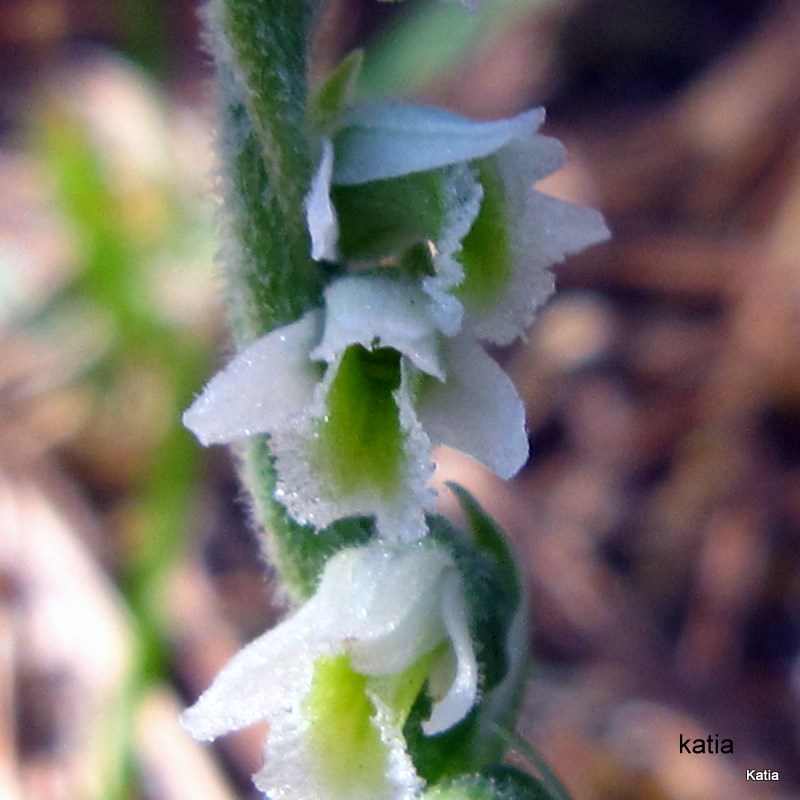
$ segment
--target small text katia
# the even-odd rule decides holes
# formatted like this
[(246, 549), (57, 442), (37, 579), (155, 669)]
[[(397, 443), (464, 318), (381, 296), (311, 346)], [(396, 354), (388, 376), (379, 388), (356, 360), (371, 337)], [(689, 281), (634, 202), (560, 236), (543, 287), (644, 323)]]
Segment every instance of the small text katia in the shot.
[(709, 735), (705, 738), (689, 738), (680, 733), (680, 741), (679, 750), (681, 753), (694, 754), (731, 754), (734, 752), (732, 739), (727, 738), (720, 739), (718, 734)]
[(748, 769), (746, 773), (746, 781), (775, 781), (779, 780), (779, 772), (772, 770), (765, 770), (757, 771), (759, 770)]

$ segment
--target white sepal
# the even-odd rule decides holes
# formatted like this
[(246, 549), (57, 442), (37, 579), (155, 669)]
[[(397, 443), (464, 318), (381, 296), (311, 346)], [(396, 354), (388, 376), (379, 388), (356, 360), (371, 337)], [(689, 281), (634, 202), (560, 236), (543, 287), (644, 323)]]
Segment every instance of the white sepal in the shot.
[(509, 479), (527, 462), (528, 443), (525, 427), (525, 410), (512, 381), (496, 362), (467, 333), (448, 340), (444, 353), (447, 380), (441, 384), (431, 380), (423, 387), (418, 404), (418, 412), (421, 423), (433, 442), (450, 446), (471, 456), (484, 464), (500, 477)]
[(335, 141), (336, 154), (333, 177), (333, 183), (352, 185), (390, 178), (484, 157), (496, 152), (511, 142), (533, 134), (544, 120), (544, 109), (534, 109), (512, 118), (490, 121), (474, 121), (449, 111), (400, 104), (394, 105), (373, 105), (357, 107), (344, 116)]
[(309, 406), (319, 376), (307, 354), (320, 337), (321, 313), (313, 310), (295, 322), (271, 332), (240, 351), (232, 361), (211, 380), (183, 416), (184, 425), (191, 430), (204, 445), (232, 442), (241, 438), (271, 431), (283, 425), (300, 410)]
[(331, 362), (351, 344), (360, 344), (366, 348), (387, 347), (397, 350), (424, 372), (444, 378), (437, 354), (436, 326), (427, 297), (414, 284), (386, 277), (364, 275), (345, 277), (334, 282), (325, 291), (326, 316), (322, 340), (312, 354), (313, 358)]
[(334, 156), (333, 145), (330, 139), (324, 137), (321, 141), (322, 152), (320, 162), (313, 177), (310, 190), (305, 200), (306, 221), (311, 241), (311, 255), (314, 260), (336, 261), (338, 257), (338, 243), (339, 229), (337, 217), (330, 195)]
[[(466, 716), (477, 702), (479, 675), (477, 661), (469, 628), (467, 609), (460, 576), (454, 572), (446, 577), (442, 595), (442, 616), (451, 647), (445, 658), (455, 662), (455, 671), (449, 685), (440, 697), (436, 697), (429, 719), (422, 723), (423, 732), (427, 735), (435, 735), (451, 728)], [(441, 683), (441, 677), (436, 683)]]

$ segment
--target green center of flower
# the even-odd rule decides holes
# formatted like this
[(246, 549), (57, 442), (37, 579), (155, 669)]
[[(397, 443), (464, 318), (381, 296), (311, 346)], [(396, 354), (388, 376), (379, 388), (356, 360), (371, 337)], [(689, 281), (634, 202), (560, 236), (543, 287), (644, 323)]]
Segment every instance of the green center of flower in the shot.
[(457, 257), (464, 268), (464, 279), (454, 292), (468, 308), (478, 310), (491, 307), (501, 300), (511, 278), (512, 270), (505, 194), (501, 175), (493, 160), (485, 159), (477, 163), (484, 194), (480, 210), (471, 229), (463, 241), (463, 248)]
[(441, 175), (435, 171), (427, 171), (357, 186), (333, 186), (332, 196), (340, 223), (340, 249), (345, 258), (358, 260), (380, 258), (394, 254), (417, 242), (435, 237), (441, 227), (445, 212)]
[(355, 344), (345, 351), (327, 397), (327, 413), (319, 424), (319, 451), (323, 467), (335, 491), (345, 496), (367, 486), (373, 487), (385, 498), (392, 496), (400, 483), (403, 458), (403, 436), (397, 405), (393, 395), (400, 384), (400, 354), (391, 348), (378, 348), (372, 351)]
[(379, 731), (371, 722), (376, 710), (366, 694), (367, 677), (353, 671), (347, 655), (331, 658), (320, 658), (315, 665), (313, 683), (305, 702), (309, 724), (310, 746), (315, 753), (313, 761), (320, 773), (318, 779), (334, 796), (355, 800), (380, 796), (385, 782), (387, 751), (380, 739)]

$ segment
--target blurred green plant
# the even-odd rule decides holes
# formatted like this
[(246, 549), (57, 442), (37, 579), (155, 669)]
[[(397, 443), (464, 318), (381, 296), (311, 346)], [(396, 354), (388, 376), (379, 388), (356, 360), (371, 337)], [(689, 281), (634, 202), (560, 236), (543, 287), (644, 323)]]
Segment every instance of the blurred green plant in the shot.
[(535, 11), (545, 9), (553, 0), (485, 0), (475, 14), (466, 14), (457, 3), (426, 3), (408, 10), (399, 21), (380, 34), (366, 49), (365, 63), (360, 82), (360, 95), (365, 99), (381, 97), (412, 97), (435, 81), (451, 77), (466, 58), (485, 47), (501, 32), (512, 28)]
[[(105, 57), (42, 98), (32, 122), (31, 150), (52, 181), (55, 203), (76, 246), (77, 261), (72, 279), (23, 325), (46, 336), (62, 329), (64, 318), (88, 329), (93, 345), (83, 373), (76, 377), (91, 395), (91, 410), (83, 434), (98, 472), (113, 468), (117, 475), (100, 475), (122, 496), (116, 558), (119, 584), (127, 604), (136, 638), (134, 666), (117, 704), (107, 715), (108, 753), (103, 797), (112, 800), (133, 796), (132, 736), (138, 702), (145, 691), (167, 676), (169, 657), (165, 596), (168, 580), (185, 549), (198, 473), (198, 450), (175, 420), (209, 369), (208, 329), (195, 323), (189, 303), (182, 303), (181, 294), (202, 295), (202, 277), (211, 261), (210, 210), (182, 183), (161, 98), (155, 86), (129, 64)], [(177, 288), (178, 296), (168, 296), (167, 287)]]

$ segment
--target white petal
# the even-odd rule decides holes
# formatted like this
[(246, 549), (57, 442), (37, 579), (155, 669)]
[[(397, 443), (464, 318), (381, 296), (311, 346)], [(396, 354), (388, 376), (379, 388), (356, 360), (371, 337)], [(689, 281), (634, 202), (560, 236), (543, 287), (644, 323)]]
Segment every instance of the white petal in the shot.
[[(344, 650), (356, 645), (353, 651), (354, 662), (368, 657), (363, 652), (392, 634), (414, 610), (420, 597), (440, 597), (440, 575), (444, 570), (453, 566), (453, 561), (443, 549), (420, 544), (396, 546), (375, 542), (366, 546), (343, 549), (327, 561), (317, 590), (309, 603), (315, 605), (316, 629), (321, 636), (345, 641)], [(375, 663), (370, 669), (362, 670), (366, 675), (398, 671)], [(423, 654), (424, 650), (411, 655), (411, 662)], [(443, 628), (439, 640), (444, 636)]]
[(534, 133), (544, 120), (544, 110), (536, 109), (512, 118), (492, 121), (475, 121), (444, 110), (406, 105), (375, 105), (355, 108), (343, 120), (341, 130), (335, 140), (336, 153), (333, 183), (352, 185), (389, 178), (483, 157), (494, 153), (512, 141)]
[(331, 178), (333, 169), (333, 145), (330, 139), (324, 138), (322, 142), (322, 153), (319, 165), (311, 183), (311, 188), (305, 200), (306, 219), (312, 246), (311, 253), (314, 260), (336, 261), (338, 257), (338, 242), (339, 230), (337, 216), (330, 197)]
[(376, 592), (368, 613), (368, 627), (362, 625), (358, 633), (351, 633), (349, 637), (354, 640), (349, 649), (354, 667), (361, 673), (376, 676), (402, 672), (421, 657), (435, 648), (445, 639), (446, 631), (442, 621), (441, 596), (444, 574), (455, 567), (452, 558), (442, 549), (419, 545), (381, 549), (391, 564), (391, 569), (384, 571), (376, 583)]
[[(416, 599), (415, 592), (441, 600), (441, 581), (437, 578), (447, 554), (427, 547), (425, 555), (432, 557), (423, 566), (418, 548), (390, 548), (379, 544), (347, 549), (334, 555), (326, 565), (317, 592), (302, 610), (306, 612), (308, 638), (316, 638), (319, 644), (295, 652), (297, 659), (315, 651), (332, 655), (347, 652), (357, 646), (381, 648), (384, 636), (393, 636), (393, 630), (408, 614)], [(344, 799), (327, 784), (319, 764), (320, 753), (309, 746), (310, 722), (301, 714), (277, 713), (269, 717), (270, 729), (266, 745), (264, 766), (254, 777), (256, 785), (270, 797), (282, 797), (288, 800), (411, 800), (418, 795), (421, 782), (406, 751), (402, 728), (394, 713), (368, 691), (376, 710), (373, 722), (386, 749), (388, 764), (383, 783), (377, 786), (371, 781), (361, 788), (356, 780)], [(401, 598), (396, 586), (410, 577), (411, 567), (416, 568), (417, 581)], [(387, 603), (383, 593), (388, 587), (396, 603)], [(440, 623), (440, 642), (445, 636), (444, 626)], [(351, 660), (355, 668), (357, 659), (354, 654)], [(303, 694), (310, 682), (304, 681)]]
[(425, 735), (434, 735), (448, 729), (462, 720), (477, 702), (478, 688), (478, 668), (471, 635), (469, 629), (467, 610), (460, 575), (454, 570), (447, 576), (442, 596), (442, 611), (444, 623), (452, 646), (456, 664), (455, 675), (446, 694), (434, 704), (430, 718), (421, 725)]
[(309, 404), (318, 378), (309, 356), (310, 350), (318, 340), (321, 314), (310, 312), (297, 321), (277, 329), (262, 337), (237, 354), (233, 360), (208, 383), (201, 394), (183, 416), (183, 422), (204, 445), (229, 442), (255, 434), (269, 432), (280, 426), (292, 415)]
[(509, 145), (497, 154), (499, 165), (506, 183), (506, 190), (509, 204), (515, 207), (523, 207), (526, 198), (534, 183), (562, 169), (567, 159), (567, 151), (563, 144), (556, 138), (537, 134), (531, 137), (523, 137), (509, 143)]
[[(291, 617), (247, 646), (227, 665), (212, 686), (182, 718), (182, 723), (196, 738), (209, 739), (266, 718), (269, 723), (264, 766), (254, 777), (257, 786), (269, 795), (301, 800), (341, 800), (326, 784), (318, 764), (319, 754), (310, 745), (306, 698), (312, 682), (315, 659), (350, 652), (354, 669), (380, 678), (396, 675), (449, 637), (457, 654), (456, 678), (444, 699), (444, 721), (452, 724), (469, 694), (469, 642), (463, 642), (463, 597), (459, 594), (460, 578), (448, 553), (439, 548), (425, 545), (392, 547), (379, 544), (343, 550), (328, 560), (315, 595)], [(362, 794), (356, 782), (346, 800), (412, 800), (422, 785), (405, 748), (402, 723), (396, 712), (382, 702), (380, 692), (367, 691), (377, 710), (373, 721), (387, 750), (388, 766), (382, 786), (366, 785)]]
[(349, 346), (357, 343), (368, 349), (379, 347), (391, 347), (406, 356), (420, 369), (429, 374), (444, 377), (438, 358), (436, 328), (427, 297), (413, 284), (376, 276), (351, 276), (337, 280), (325, 290), (326, 312), (322, 341), (312, 354), (313, 358), (331, 362)]
[(530, 143), (516, 143), (498, 154), (498, 162), (504, 182), (509, 219), (512, 277), (502, 297), (489, 308), (469, 311), (468, 322), (479, 338), (500, 345), (508, 344), (523, 334), (533, 321), (536, 311), (554, 291), (554, 280), (550, 268), (570, 255), (608, 238), (610, 234), (601, 214), (595, 210), (576, 205), (532, 190), (533, 182), (560, 167), (563, 160), (563, 148), (556, 140), (538, 136)]
[(332, 649), (329, 637), (319, 635), (314, 607), (306, 604), (294, 615), (252, 642), (236, 654), (194, 705), (185, 711), (181, 718), (181, 724), (197, 739), (208, 740), (274, 716), (283, 716), (296, 721), (302, 716), (302, 701), (310, 686), (314, 660)]
[[(397, 548), (378, 544), (342, 550), (328, 560), (314, 596), (284, 621), (246, 646), (227, 664), (212, 685), (182, 717), (182, 724), (198, 739), (210, 739), (275, 715), (299, 715), (301, 702), (310, 685), (314, 660), (323, 655), (333, 655), (352, 650), (353, 664), (365, 674), (388, 674), (401, 671), (446, 638), (441, 618), (442, 573), (454, 566), (451, 557), (441, 549), (422, 545)], [(414, 640), (414, 633), (402, 631), (410, 624), (419, 628), (414, 646), (409, 650), (393, 645)]]
[(320, 466), (316, 451), (316, 419), (324, 413), (324, 396), (334, 377), (338, 365), (335, 361), (329, 368), (308, 413), (293, 418), (292, 423), (274, 431), (271, 440), (278, 475), (276, 497), (296, 521), (322, 529), (339, 519), (351, 516), (375, 516), (378, 533), (386, 542), (409, 542), (419, 540), (428, 533), (424, 512), (434, 506), (435, 494), (426, 485), (433, 470), (430, 441), (418, 420), (412, 403), (409, 380), (405, 368), (400, 386), (394, 394), (399, 410), (401, 427), (405, 435), (404, 448), (404, 461), (396, 492), (388, 499), (377, 489), (367, 487), (344, 496), (336, 489), (336, 476), (326, 474)]
[(465, 334), (449, 341), (446, 353), (447, 380), (443, 384), (432, 381), (424, 387), (418, 405), (419, 419), (433, 442), (450, 446), (476, 458), (502, 478), (510, 478), (524, 465), (528, 455), (528, 444), (525, 428), (525, 409), (511, 380), (493, 359), (489, 357), (477, 343)]

